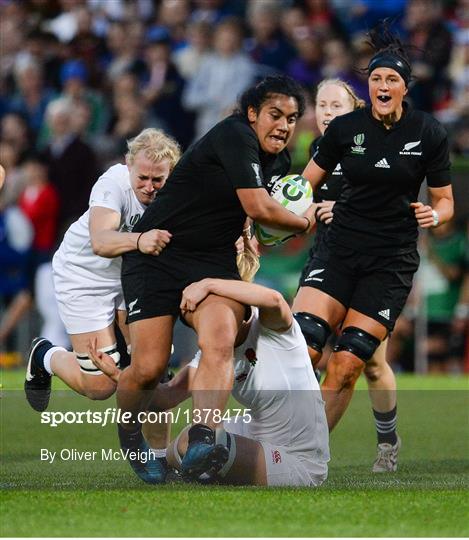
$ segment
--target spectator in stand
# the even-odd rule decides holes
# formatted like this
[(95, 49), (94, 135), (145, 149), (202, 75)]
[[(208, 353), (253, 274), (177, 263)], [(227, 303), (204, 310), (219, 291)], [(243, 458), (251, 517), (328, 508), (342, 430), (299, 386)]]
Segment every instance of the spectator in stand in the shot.
[(176, 138), (183, 148), (189, 144), (192, 138), (193, 130), (193, 117), (184, 110), (181, 104), (184, 81), (171, 59), (170, 35), (164, 27), (154, 27), (148, 32), (146, 45), (144, 51), (144, 56), (146, 67), (143, 79), (142, 94), (144, 103), (158, 126)]
[(304, 35), (297, 35), (295, 41), (295, 46), (298, 52), (298, 57), (293, 59), (288, 65), (286, 73), (306, 87), (314, 89), (322, 79), (322, 65), (323, 53), (320, 38), (313, 31), (306, 29)]
[(203, 61), (197, 74), (189, 83), (183, 96), (183, 102), (186, 108), (197, 113), (196, 128), (196, 140), (201, 137), (218, 122), (228, 115), (235, 104), (238, 96), (252, 83), (255, 75), (255, 66), (248, 56), (242, 52), (242, 28), (240, 23), (237, 19), (229, 18), (220, 23), (215, 29), (214, 40), (214, 52)]
[[(30, 149), (33, 144), (32, 138), (26, 121), (23, 116), (17, 113), (8, 113), (1, 119), (0, 132), (1, 141), (11, 144), (17, 153), (20, 159), (22, 159)], [(3, 156), (0, 157), (3, 163)]]
[(137, 77), (141, 76), (144, 72), (145, 66), (143, 61), (140, 57), (140, 49), (142, 41), (136, 32), (130, 32), (132, 26), (128, 23), (122, 22), (113, 22), (110, 26), (107, 35), (106, 44), (108, 52), (104, 55), (103, 59), (106, 66), (106, 74), (107, 78), (111, 83), (124, 73), (130, 72), (135, 73)]
[(9, 110), (23, 116), (27, 122), (35, 137), (39, 131), (42, 124), (45, 111), (47, 106), (55, 96), (54, 92), (44, 87), (42, 67), (31, 59), (26, 58), (15, 66), (16, 93), (12, 97), (9, 102)]
[(207, 23), (203, 21), (189, 23), (187, 31), (187, 42), (186, 46), (175, 51), (173, 55), (173, 60), (182, 76), (187, 80), (193, 78), (198, 71), (202, 62), (209, 54), (211, 43), (211, 26)]
[(63, 90), (61, 97), (65, 97), (69, 99), (75, 108), (80, 102), (84, 102), (88, 105), (91, 114), (90, 121), (86, 131), (88, 135), (96, 135), (104, 132), (109, 121), (109, 109), (102, 95), (98, 92), (88, 87), (88, 71), (84, 62), (80, 60), (71, 60), (63, 64), (61, 71), (61, 79)]
[(42, 157), (49, 167), (49, 177), (59, 196), (60, 205), (58, 227), (59, 240), (68, 226), (79, 217), (87, 209), (89, 196), (94, 180), (98, 174), (95, 153), (72, 129), (72, 117), (74, 113), (73, 105), (69, 100), (62, 98), (49, 104), (46, 113), (46, 120), (51, 133), (50, 143), (42, 153)]
[(280, 27), (281, 31), (285, 37), (290, 43), (294, 42), (295, 37), (305, 31), (309, 26), (306, 14), (303, 8), (297, 5), (294, 5), (284, 10), (280, 19)]
[(51, 260), (57, 241), (57, 224), (59, 205), (59, 200), (56, 190), (49, 181), (47, 167), (39, 158), (32, 156), (26, 160), (23, 166), (23, 172), (25, 179), (25, 187), (18, 200), (18, 206), (29, 219), (33, 227), (34, 235), (29, 266), (33, 281), (35, 272), (38, 266), (43, 263)]
[(251, 31), (251, 36), (245, 41), (245, 50), (251, 57), (261, 68), (259, 75), (271, 74), (273, 72), (285, 72), (288, 64), (295, 56), (295, 51), (293, 47), (285, 38), (280, 29), (280, 20), (282, 12), (280, 3), (276, 0), (264, 0), (261, 2), (254, 0), (250, 0), (247, 9), (246, 19)]
[(452, 40), (451, 34), (441, 18), (442, 12), (442, 4), (440, 0), (409, 0), (406, 9), (404, 25), (408, 33), (407, 42), (412, 45), (409, 49), (413, 72), (416, 82), (410, 89), (410, 96), (413, 100), (416, 108), (431, 112), (438, 108), (440, 103), (446, 99), (449, 89), (449, 83), (446, 71), (451, 56)]
[(84, 6), (77, 9), (77, 30), (76, 34), (70, 42), (71, 57), (82, 61), (86, 69), (87, 79), (92, 87), (98, 87), (102, 78), (102, 66), (95, 59), (102, 57), (105, 49), (105, 44), (104, 39), (97, 35), (93, 27), (93, 15), (91, 11)]
[(190, 4), (189, 0), (179, 0), (175, 3), (174, 0), (162, 0), (159, 6), (156, 21), (157, 19), (157, 25), (161, 25), (167, 29), (171, 37), (172, 49), (178, 50), (186, 41), (186, 25), (190, 15)]
[[(13, 333), (18, 323), (31, 307), (32, 299), (28, 287), (28, 261), (29, 251), (33, 237), (32, 227), (28, 219), (18, 207), (15, 201), (7, 197), (7, 192), (3, 189), (0, 196), (0, 266), (2, 270), (0, 274), (0, 304), (2, 308), (2, 315), (0, 319), (0, 343), (7, 353), (15, 355), (18, 347)], [(13, 364), (18, 360), (17, 356), (12, 362)], [(9, 171), (6, 166), (7, 179)]]
[(313, 28), (316, 33), (325, 38), (342, 35), (343, 29), (336, 14), (330, 5), (329, 0), (304, 0), (308, 24)]

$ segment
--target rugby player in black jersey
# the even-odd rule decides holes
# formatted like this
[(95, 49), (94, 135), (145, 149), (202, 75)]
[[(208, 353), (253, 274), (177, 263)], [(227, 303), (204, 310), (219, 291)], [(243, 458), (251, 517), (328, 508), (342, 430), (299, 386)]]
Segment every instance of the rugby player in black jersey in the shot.
[[(366, 364), (364, 370), (369, 390), (378, 438), (378, 455), (373, 465), (372, 472), (387, 472), (395, 470), (398, 447), (394, 448), (398, 440), (396, 431), (397, 411), (396, 380), (393, 372), (386, 360), (387, 339), (385, 339)], [(325, 242), (328, 225), (333, 219), (333, 206), (340, 196), (346, 197), (347, 191), (340, 164), (338, 165), (316, 192), (315, 197), (318, 207), (316, 212), (317, 226), (314, 244), (309, 253), (309, 259), (304, 268), (300, 280), (300, 287), (293, 303), (292, 312), (309, 313), (311, 304), (310, 295), (312, 290), (310, 284), (314, 280), (315, 272), (309, 268), (309, 264), (322, 242)], [(339, 79), (325, 79), (318, 85), (315, 103), (316, 122), (322, 136), (331, 122), (336, 117), (365, 106), (365, 102), (359, 98), (349, 84)], [(320, 138), (314, 141), (311, 148), (311, 156), (317, 150)], [(393, 453), (393, 460), (388, 458)], [(313, 356), (318, 360), (317, 355)]]
[[(131, 412), (133, 422), (146, 405), (167, 364), (171, 348), (173, 324), (179, 313), (182, 292), (189, 284), (207, 278), (239, 279), (236, 263), (235, 241), (241, 236), (247, 215), (261, 224), (299, 233), (309, 232), (313, 221), (313, 206), (302, 217), (291, 213), (269, 196), (264, 186), (273, 176), (281, 177), (288, 173), (291, 162), (286, 147), (304, 110), (304, 97), (300, 86), (289, 77), (277, 76), (267, 78), (245, 92), (241, 98), (239, 112), (220, 122), (184, 154), (156, 198), (133, 229), (143, 236), (154, 228), (169, 230), (172, 236), (170, 241), (157, 258), (137, 250), (124, 255), (122, 276), (132, 347), (132, 364), (119, 378), (116, 401), (123, 412)], [(233, 344), (245, 314), (245, 306), (231, 299), (211, 294), (194, 311), (186, 314), (184, 319), (197, 333), (202, 356), (193, 385), (193, 408), (205, 416), (204, 424), (196, 424), (189, 430), (189, 447), (182, 463), (183, 474), (197, 478), (208, 468), (213, 469), (224, 464), (212, 462), (224, 458), (224, 452), (214, 444), (215, 422), (213, 411), (223, 411), (231, 390), (233, 381)], [(123, 448), (138, 448), (142, 440), (141, 425), (130, 422), (119, 425), (120, 442)]]
[[(381, 343), (391, 331), (407, 299), (419, 261), (416, 245), (419, 227), (428, 228), (449, 220), (453, 214), (453, 200), (450, 182), (448, 145), (446, 132), (432, 116), (412, 109), (404, 100), (411, 76), (411, 69), (403, 44), (383, 25), (370, 33), (371, 41), (376, 51), (368, 66), (370, 106), (336, 118), (331, 122), (316, 152), (303, 173), (316, 189), (339, 164), (347, 181), (347, 193), (334, 204), (334, 217), (327, 232), (327, 241), (320, 245), (309, 265), (311, 291), (307, 310), (296, 315), (310, 346), (319, 356), (331, 330), (342, 322), (341, 333), (328, 364), (328, 371), (322, 387), (326, 404), (326, 412), (330, 430), (337, 424), (349, 403), (357, 379)], [(387, 452), (388, 470), (395, 470), (399, 443), (397, 439)], [(420, 187), (425, 178), (428, 186), (430, 205), (417, 201)], [(383, 417), (384, 425), (392, 426), (393, 410)]]

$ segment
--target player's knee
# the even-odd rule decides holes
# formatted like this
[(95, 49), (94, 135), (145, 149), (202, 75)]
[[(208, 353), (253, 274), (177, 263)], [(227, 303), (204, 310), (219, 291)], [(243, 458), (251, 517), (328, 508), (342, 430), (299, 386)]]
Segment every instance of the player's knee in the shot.
[(102, 375), (98, 377), (87, 377), (85, 381), (84, 386), (83, 392), (86, 397), (92, 400), (103, 400), (107, 399), (114, 394), (116, 388), (116, 384), (110, 379), (106, 375)]
[(295, 312), (293, 315), (299, 325), (308, 346), (319, 353), (322, 353), (323, 348), (326, 343), (331, 331), (329, 324), (325, 320), (310, 313), (304, 312)]
[[(334, 355), (329, 359), (328, 370), (328, 377), (330, 380), (330, 372), (332, 375), (332, 384), (336, 390), (341, 390), (353, 388), (363, 369), (363, 362), (345, 351)], [(331, 382), (329, 379), (329, 386)]]
[(203, 338), (199, 338), (198, 344), (204, 358), (217, 358), (218, 361), (230, 361), (232, 360), (235, 337), (231, 331), (227, 330), (220, 330), (220, 332), (212, 336), (208, 336)]
[(127, 369), (131, 370), (131, 374), (134, 381), (139, 387), (143, 388), (148, 387), (152, 387), (157, 385), (163, 374), (164, 368), (162, 369), (157, 365), (153, 363), (136, 363), (136, 362)]
[(375, 364), (371, 365), (367, 363), (364, 370), (364, 374), (368, 381), (372, 382), (376, 382), (377, 381), (381, 378), (383, 374), (383, 370), (380, 366)]
[(370, 360), (381, 342), (379, 339), (367, 332), (359, 328), (352, 326), (350, 326), (343, 329), (342, 333), (334, 348), (334, 352), (339, 352), (343, 351), (351, 353), (364, 362)]

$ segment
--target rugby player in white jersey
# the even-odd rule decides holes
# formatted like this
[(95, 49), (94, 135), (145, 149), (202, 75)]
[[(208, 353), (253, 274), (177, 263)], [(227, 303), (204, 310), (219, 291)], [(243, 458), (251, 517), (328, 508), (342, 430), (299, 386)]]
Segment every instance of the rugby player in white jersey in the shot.
[[(327, 422), (321, 392), (310, 362), (307, 346), (298, 323), (293, 318), (290, 308), (280, 293), (259, 285), (240, 281), (208, 278), (190, 285), (184, 290), (181, 305), (181, 313), (192, 312), (210, 294), (223, 296), (253, 307), (251, 317), (243, 323), (236, 340), (234, 354), (234, 384), (232, 393), (245, 413), (219, 424), (216, 433), (216, 444), (200, 470), (190, 472), (185, 478), (192, 480), (211, 480), (216, 476), (220, 482), (232, 484), (280, 486), (319, 486), (327, 477), (329, 454), (329, 439)], [(189, 397), (191, 384), (197, 370), (200, 352), (193, 360), (178, 373), (172, 381), (158, 385), (152, 405), (166, 409), (174, 407)], [(168, 464), (179, 470), (182, 458), (187, 448), (188, 436), (186, 428), (167, 448)], [(88, 351), (98, 365), (111, 374), (115, 368), (108, 357), (92, 348)]]
[(74, 352), (70, 352), (61, 347), (56, 347), (43, 337), (33, 340), (29, 357), (25, 385), (26, 399), (35, 410), (44, 411), (49, 403), (52, 375), (56, 375), (75, 391), (92, 399), (106, 399), (115, 392), (116, 383), (96, 368), (87, 354), (87, 345), (90, 339), (96, 339), (98, 349), (107, 352), (118, 366), (120, 357), (117, 350), (114, 323), (116, 318), (128, 344), (128, 332), (125, 325), (126, 315), (121, 283), (121, 254), (135, 250), (157, 256), (171, 240), (169, 231), (154, 229), (144, 233), (132, 233), (133, 227), (165, 182), (180, 156), (179, 146), (174, 140), (159, 130), (149, 128), (144, 130), (129, 142), (125, 165), (117, 164), (111, 167), (98, 179), (91, 192), (88, 210), (68, 229), (60, 246), (53, 259), (54, 287), (61, 318), (70, 337)]

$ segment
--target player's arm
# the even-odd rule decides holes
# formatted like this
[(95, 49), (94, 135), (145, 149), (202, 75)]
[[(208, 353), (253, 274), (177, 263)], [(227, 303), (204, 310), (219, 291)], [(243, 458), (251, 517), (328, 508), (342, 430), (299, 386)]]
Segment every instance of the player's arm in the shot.
[(327, 174), (327, 171), (323, 169), (312, 159), (311, 159), (304, 170), (302, 176), (308, 180), (312, 187), (315, 191), (321, 184), (325, 182)]
[(121, 255), (129, 251), (138, 250), (146, 254), (158, 255), (171, 239), (171, 234), (167, 231), (154, 229), (144, 233), (122, 232), (118, 231), (120, 224), (120, 214), (114, 210), (103, 207), (95, 206), (90, 208), (89, 227), (90, 235), (93, 252), (97, 255), (104, 257), (113, 258)]
[(190, 365), (186, 365), (175, 375), (173, 379), (166, 383), (160, 383), (155, 390), (151, 402), (151, 407), (155, 407), (164, 410), (172, 409), (190, 397), (192, 391), (190, 391), (193, 379), (195, 375), (196, 369)]
[(213, 294), (229, 298), (243, 304), (255, 306), (259, 308), (259, 318), (263, 326), (276, 331), (286, 331), (291, 327), (292, 321), (292, 316), (291, 311), (287, 303), (281, 294), (277, 291), (252, 283), (247, 283), (242, 281), (207, 278), (190, 285), (184, 289), (180, 306), (181, 310), (190, 312), (195, 311), (197, 305), (205, 299), (209, 294)]
[(451, 185), (440, 187), (429, 187), (428, 189), (431, 201), (431, 205), (425, 205), (421, 202), (415, 202), (410, 205), (414, 210), (418, 225), (422, 228), (428, 228), (439, 225), (448, 221), (453, 217), (454, 211), (454, 203)]
[(287, 210), (271, 197), (264, 188), (252, 189), (254, 188), (240, 188), (235, 190), (244, 210), (249, 217), (262, 225), (280, 228), (283, 230), (299, 233), (309, 233), (314, 223), (314, 216), (315, 208), (312, 204), (300, 217)]

